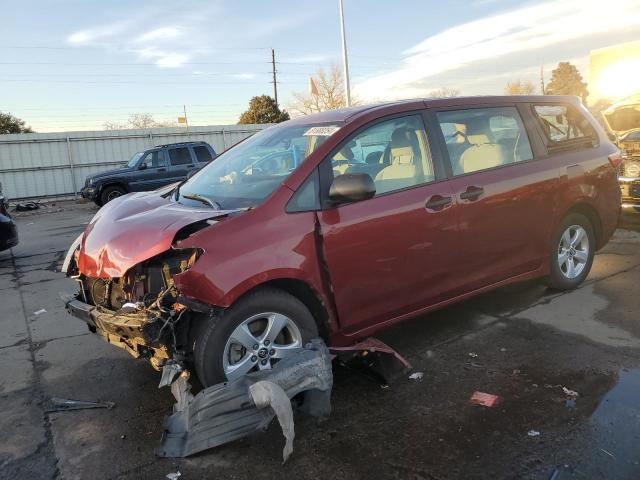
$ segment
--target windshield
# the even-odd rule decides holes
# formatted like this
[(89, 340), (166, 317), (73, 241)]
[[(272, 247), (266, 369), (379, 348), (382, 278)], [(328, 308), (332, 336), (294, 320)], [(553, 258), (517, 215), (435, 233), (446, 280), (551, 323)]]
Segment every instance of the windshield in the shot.
[(332, 134), (340, 128), (335, 123), (328, 125), (286, 125), (276, 126), (265, 129), (223, 153), (194, 177), (186, 181), (177, 191), (178, 201), (191, 204), (195, 202), (225, 209), (243, 208), (256, 206), (264, 200), (314, 151)]
[(131, 157), (131, 158), (127, 163), (127, 167), (128, 167), (132, 168), (136, 166), (139, 160), (143, 154), (145, 152), (139, 152), (135, 154)]

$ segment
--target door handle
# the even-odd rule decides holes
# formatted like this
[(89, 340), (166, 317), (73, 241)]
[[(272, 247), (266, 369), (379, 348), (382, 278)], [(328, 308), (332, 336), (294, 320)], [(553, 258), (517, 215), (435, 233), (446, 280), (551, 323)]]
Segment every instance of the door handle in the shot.
[(442, 210), (448, 206), (452, 203), (452, 197), (448, 196), (434, 195), (428, 199), (425, 204), (425, 208), (428, 210), (432, 210), (437, 211)]
[(480, 187), (472, 186), (468, 186), (465, 192), (461, 192), (459, 196), (461, 200), (467, 200), (474, 201), (484, 193), (484, 188)]

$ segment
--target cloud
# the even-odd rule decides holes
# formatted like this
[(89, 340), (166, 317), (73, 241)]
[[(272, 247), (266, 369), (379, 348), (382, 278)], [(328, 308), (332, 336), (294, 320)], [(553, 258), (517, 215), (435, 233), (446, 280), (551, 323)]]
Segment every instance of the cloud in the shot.
[(81, 46), (94, 45), (100, 41), (119, 34), (129, 28), (132, 22), (127, 21), (119, 21), (114, 23), (97, 26), (93, 28), (81, 30), (71, 34), (66, 38), (67, 42), (73, 45)]
[[(605, 7), (600, 0), (551, 0), (500, 14), (494, 15), (453, 27), (430, 37), (403, 52), (406, 56), (404, 66), (394, 71), (366, 79), (357, 85), (355, 89), (358, 96), (365, 99), (385, 97), (394, 98), (413, 96), (417, 93), (416, 85), (428, 78), (465, 67), (478, 66), (492, 59), (560, 45), (567, 42), (598, 34), (613, 33), (633, 28), (640, 22), (640, 3), (635, 0), (608, 0)], [(531, 63), (536, 61), (528, 54)]]
[(138, 54), (140, 58), (153, 60), (156, 65), (163, 68), (176, 68), (186, 63), (190, 60), (190, 56), (187, 54), (170, 51), (166, 51), (155, 47), (149, 47), (145, 48), (133, 50), (133, 51)]
[(256, 75), (252, 73), (242, 73), (240, 74), (234, 74), (233, 76), (234, 78), (243, 79), (252, 79), (256, 77)]
[(180, 36), (182, 32), (181, 28), (177, 27), (162, 27), (160, 28), (154, 29), (144, 33), (138, 37), (137, 37), (136, 41), (141, 43), (155, 41), (160, 40), (164, 40), (173, 39)]

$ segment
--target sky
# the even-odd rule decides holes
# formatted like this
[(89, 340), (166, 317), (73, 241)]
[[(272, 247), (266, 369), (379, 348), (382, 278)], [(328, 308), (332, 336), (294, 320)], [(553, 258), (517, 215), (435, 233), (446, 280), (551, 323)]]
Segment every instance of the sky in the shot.
[[(271, 47), (276, 51), (279, 102), (284, 109), (292, 104), (292, 92), (306, 91), (310, 74), (341, 61), (338, 0), (234, 0), (135, 0), (55, 0), (34, 0), (23, 2), (0, 0), (0, 110), (22, 118), (37, 131), (98, 130), (107, 122), (125, 122), (131, 113), (149, 113), (160, 121), (175, 121), (185, 106), (190, 125), (234, 124), (252, 96), (273, 93), (271, 78)], [(502, 94), (507, 82), (521, 79), (539, 85), (542, 66), (547, 79), (559, 61), (572, 61), (588, 80), (588, 51), (640, 39), (640, 0), (415, 0), (344, 0), (349, 62), (353, 94), (362, 102), (425, 96), (441, 87), (454, 88), (464, 95)]]

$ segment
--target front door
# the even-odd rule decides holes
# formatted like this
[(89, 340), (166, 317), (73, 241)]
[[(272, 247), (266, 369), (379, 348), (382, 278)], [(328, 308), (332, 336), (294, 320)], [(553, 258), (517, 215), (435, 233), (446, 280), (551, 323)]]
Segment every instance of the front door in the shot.
[(156, 189), (167, 184), (166, 178), (167, 176), (167, 160), (163, 150), (162, 149), (149, 151), (138, 164), (138, 170), (133, 172), (130, 187), (131, 191), (147, 191)]
[(559, 183), (558, 170), (553, 165), (551, 159), (534, 159), (527, 131), (515, 106), (440, 111), (436, 115), (448, 153), (452, 188), (459, 205), (459, 230), (463, 246), (456, 260), (466, 266), (459, 293), (467, 293), (512, 277), (536, 270), (547, 256), (555, 195)]
[[(421, 115), (414, 114), (382, 121), (366, 127), (338, 148), (321, 167), (323, 174), (333, 177), (350, 172), (368, 173), (374, 180), (377, 192), (374, 198), (323, 210), (318, 215), (326, 260), (341, 325), (347, 335), (382, 323), (389, 322), (445, 299), (454, 287), (459, 269), (455, 257), (458, 238), (455, 202), (448, 181), (437, 181)], [(376, 161), (364, 161), (376, 157)]]

